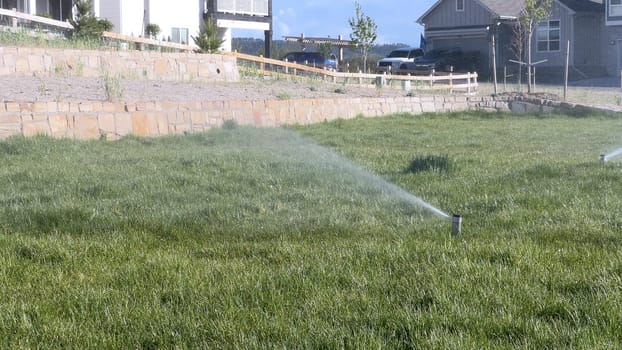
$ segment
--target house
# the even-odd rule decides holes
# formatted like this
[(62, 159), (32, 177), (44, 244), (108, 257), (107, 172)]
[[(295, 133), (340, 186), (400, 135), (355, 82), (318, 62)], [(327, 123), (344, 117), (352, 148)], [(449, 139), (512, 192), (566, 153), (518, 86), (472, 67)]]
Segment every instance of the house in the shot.
[[(162, 31), (157, 38), (185, 44), (193, 44), (191, 37), (198, 35), (203, 18), (211, 17), (215, 19), (221, 39), (225, 40), (222, 48), (227, 51), (231, 50), (232, 28), (239, 28), (264, 31), (266, 39), (266, 56), (269, 56), (272, 37), (272, 0), (177, 0), (173, 2), (169, 0), (91, 0), (95, 16), (107, 19), (114, 25), (113, 31), (130, 36), (144, 36), (145, 26), (149, 24), (157, 24)], [(53, 18), (63, 21), (73, 15), (73, 0), (0, 0), (0, 8), (12, 9), (31, 14), (47, 14)]]
[[(534, 32), (532, 44), (532, 62), (545, 61), (537, 65), (539, 70), (559, 73), (565, 64), (566, 54), (566, 43), (570, 42), (569, 63), (573, 73), (583, 77), (619, 74), (622, 64), (622, 0), (553, 0), (550, 16), (538, 24)], [(481, 59), (478, 69), (481, 73), (490, 73), (492, 68), (492, 35), (497, 39), (497, 67), (516, 66), (510, 60), (520, 60), (512, 49), (512, 43), (515, 37), (514, 25), (520, 16), (525, 0), (439, 0), (416, 21), (424, 26), (427, 43), (432, 48), (458, 46), (467, 51), (471, 50), (479, 53)]]
[(157, 24), (161, 29), (161, 33), (158, 34), (157, 39), (189, 45), (192, 41), (191, 36), (196, 35), (199, 31), (203, 13), (203, 9), (198, 0), (175, 0), (174, 11), (166, 0), (150, 0), (138, 1), (116, 0), (99, 0), (96, 9), (96, 16), (112, 21), (114, 31), (128, 36), (144, 36), (145, 26), (150, 23)]
[(72, 15), (73, 0), (0, 0), (0, 8), (5, 9), (16, 9), (21, 12), (35, 15), (38, 14), (48, 14), (53, 18), (59, 20), (64, 21)]
[(600, 41), (602, 42), (601, 55), (603, 55), (605, 64), (607, 65), (607, 72), (611, 75), (615, 75), (619, 76), (622, 69), (622, 0), (605, 0), (605, 25), (604, 34)]

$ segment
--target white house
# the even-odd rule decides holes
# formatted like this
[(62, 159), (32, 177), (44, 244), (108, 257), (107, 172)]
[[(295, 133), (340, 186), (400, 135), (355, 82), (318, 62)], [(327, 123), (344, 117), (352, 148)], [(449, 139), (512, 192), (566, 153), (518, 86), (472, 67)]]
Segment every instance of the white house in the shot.
[(34, 15), (44, 13), (46, 13), (59, 20), (66, 20), (72, 13), (72, 0), (0, 0), (0, 8), (7, 9), (17, 9), (18, 11)]
[(114, 26), (113, 30), (121, 34), (132, 36), (144, 36), (145, 26), (151, 23), (156, 24), (160, 27), (162, 32), (158, 35), (158, 39), (167, 40), (184, 44), (192, 43), (191, 36), (196, 36), (199, 31), (203, 13), (202, 0), (175, 0), (173, 7), (170, 1), (164, 0), (94, 0), (96, 16), (110, 20)]
[[(161, 30), (158, 39), (168, 40), (179, 43), (193, 44), (191, 37), (196, 36), (199, 32), (202, 21), (209, 16), (215, 19), (221, 36), (225, 41), (222, 48), (227, 51), (231, 51), (231, 32), (232, 28), (264, 30), (266, 38), (266, 55), (269, 55), (272, 36), (272, 0), (116, 0), (90, 0), (93, 5), (94, 14), (98, 17), (108, 19), (114, 26), (113, 31), (122, 34), (132, 36), (144, 36), (145, 26), (149, 24), (157, 24)], [(49, 14), (52, 18), (64, 21), (73, 14), (73, 0), (0, 0), (0, 8), (10, 9), (15, 8), (19, 11), (35, 15), (43, 13)]]

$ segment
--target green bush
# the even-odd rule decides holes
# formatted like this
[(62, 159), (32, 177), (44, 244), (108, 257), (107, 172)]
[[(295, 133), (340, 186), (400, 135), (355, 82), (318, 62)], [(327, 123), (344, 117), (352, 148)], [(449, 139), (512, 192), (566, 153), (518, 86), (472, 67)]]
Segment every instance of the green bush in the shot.
[(99, 38), (104, 31), (109, 31), (113, 29), (113, 24), (108, 20), (95, 17), (92, 10), (92, 4), (86, 0), (79, 0), (75, 2), (76, 12), (75, 18), (70, 18), (69, 22), (75, 28), (68, 33), (71, 38)]
[(161, 29), (159, 25), (154, 23), (149, 23), (145, 28), (145, 36), (151, 38), (155, 38), (161, 31)]
[(220, 39), (218, 33), (218, 29), (214, 20), (212, 17), (208, 17), (202, 24), (198, 37), (191, 37), (195, 43), (200, 49), (195, 50), (200, 53), (214, 53), (218, 51), (224, 41), (225, 40)]

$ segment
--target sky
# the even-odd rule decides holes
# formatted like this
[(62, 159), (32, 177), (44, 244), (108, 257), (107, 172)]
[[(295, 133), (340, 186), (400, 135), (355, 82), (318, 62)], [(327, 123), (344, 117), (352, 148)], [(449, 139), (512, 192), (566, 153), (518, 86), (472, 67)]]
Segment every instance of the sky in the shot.
[[(355, 0), (273, 0), (273, 40), (281, 39), (285, 36), (300, 36), (302, 32), (307, 37), (326, 37), (337, 38), (340, 34), (345, 39), (350, 39), (351, 28), (348, 23), (349, 18), (354, 17), (355, 11)], [(378, 28), (377, 32), (378, 36), (376, 44), (386, 44), (401, 43), (418, 47), (423, 27), (416, 23), (417, 19), (438, 0), (358, 0), (363, 12), (374, 20)], [(263, 32), (239, 30), (234, 30), (233, 35), (237, 37), (252, 37), (263, 38)]]

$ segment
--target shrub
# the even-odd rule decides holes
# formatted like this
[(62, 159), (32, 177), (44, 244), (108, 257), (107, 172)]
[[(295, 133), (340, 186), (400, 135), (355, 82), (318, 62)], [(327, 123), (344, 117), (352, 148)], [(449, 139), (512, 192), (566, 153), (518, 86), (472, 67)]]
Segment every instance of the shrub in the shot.
[(75, 17), (69, 19), (70, 24), (75, 28), (68, 33), (71, 38), (100, 38), (103, 32), (112, 30), (113, 24), (109, 21), (105, 19), (100, 19), (94, 16), (92, 9), (92, 4), (86, 0), (79, 0), (75, 1), (76, 13)]
[(146, 25), (145, 30), (145, 36), (151, 38), (155, 38), (160, 32), (161, 34), (161, 29), (158, 24), (152, 23), (150, 23)]
[(447, 172), (451, 171), (453, 168), (453, 164), (447, 155), (443, 155), (439, 156), (435, 155), (428, 155), (426, 156), (417, 156), (413, 158), (406, 170), (407, 173), (416, 173), (428, 171)]
[(195, 43), (199, 48), (195, 52), (204, 53), (216, 53), (224, 41), (218, 37), (218, 29), (215, 22), (213, 18), (210, 17), (205, 20), (201, 26), (201, 29), (198, 36), (192, 38)]

